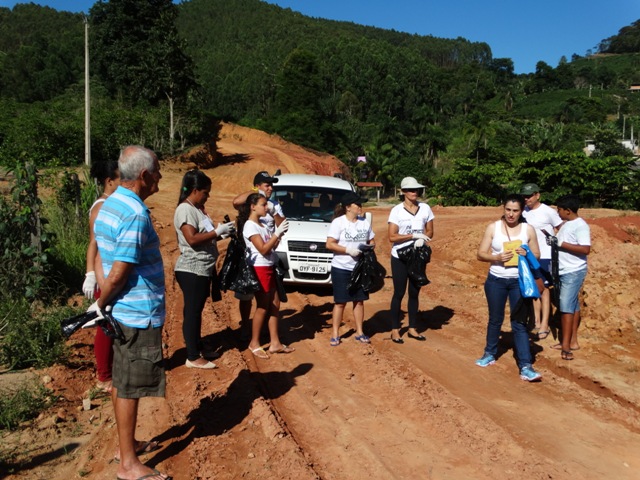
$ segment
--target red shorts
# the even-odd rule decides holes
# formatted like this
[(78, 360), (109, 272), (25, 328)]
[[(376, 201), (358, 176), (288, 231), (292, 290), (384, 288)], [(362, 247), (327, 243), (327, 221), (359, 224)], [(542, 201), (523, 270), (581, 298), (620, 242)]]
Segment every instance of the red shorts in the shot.
[(272, 266), (254, 266), (255, 271), (261, 286), (263, 292), (267, 293), (275, 289), (275, 268)]

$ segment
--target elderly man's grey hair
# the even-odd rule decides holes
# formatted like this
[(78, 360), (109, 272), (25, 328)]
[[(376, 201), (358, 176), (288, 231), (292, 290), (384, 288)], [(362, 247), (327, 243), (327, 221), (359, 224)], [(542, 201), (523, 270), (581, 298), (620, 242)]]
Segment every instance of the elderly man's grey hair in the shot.
[(135, 180), (139, 177), (140, 173), (144, 170), (154, 173), (156, 169), (156, 155), (150, 150), (141, 146), (133, 145), (131, 146), (123, 147), (118, 161), (118, 165), (120, 173), (120, 181)]

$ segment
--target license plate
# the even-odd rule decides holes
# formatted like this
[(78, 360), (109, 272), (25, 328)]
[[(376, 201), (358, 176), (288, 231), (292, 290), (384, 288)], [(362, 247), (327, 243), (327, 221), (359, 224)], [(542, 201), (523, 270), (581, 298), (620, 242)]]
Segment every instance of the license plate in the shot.
[(327, 266), (325, 265), (299, 265), (298, 270), (301, 273), (326, 274), (327, 272)]

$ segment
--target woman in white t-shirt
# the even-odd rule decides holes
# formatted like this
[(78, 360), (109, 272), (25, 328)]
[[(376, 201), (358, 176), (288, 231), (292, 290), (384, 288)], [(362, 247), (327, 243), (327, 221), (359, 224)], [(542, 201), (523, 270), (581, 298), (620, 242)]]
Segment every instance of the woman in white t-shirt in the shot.
[(391, 314), (391, 341), (400, 344), (405, 343), (400, 334), (400, 325), (401, 303), (408, 286), (408, 311), (409, 323), (408, 336), (419, 341), (426, 341), (425, 337), (416, 331), (420, 287), (408, 278), (408, 266), (398, 257), (398, 250), (405, 248), (419, 247), (430, 241), (434, 234), (433, 213), (429, 205), (418, 200), (424, 186), (420, 184), (412, 177), (405, 177), (401, 183), (403, 201), (391, 210), (388, 221), (388, 240), (393, 244), (391, 252), (391, 265), (394, 290), (390, 308)]
[(370, 296), (360, 287), (355, 290), (348, 290), (347, 285), (357, 261), (357, 257), (362, 253), (358, 246), (365, 244), (373, 245), (374, 234), (370, 224), (362, 215), (362, 204), (368, 200), (359, 196), (352, 191), (342, 196), (341, 203), (336, 206), (333, 220), (329, 228), (326, 247), (334, 253), (331, 265), (331, 272), (334, 300), (334, 306), (332, 315), (333, 335), (330, 340), (330, 346), (338, 346), (340, 342), (339, 328), (342, 320), (345, 307), (348, 302), (353, 302), (353, 313), (356, 329), (355, 341), (367, 344), (371, 342), (369, 337), (363, 333), (364, 303)]
[(269, 353), (292, 353), (294, 348), (281, 343), (278, 332), (279, 302), (276, 286), (276, 278), (275, 265), (278, 259), (275, 249), (280, 241), (280, 237), (288, 230), (289, 224), (285, 219), (272, 233), (261, 220), (267, 213), (268, 208), (266, 196), (258, 193), (251, 193), (241, 208), (238, 218), (238, 229), (241, 230), (248, 250), (249, 264), (253, 266), (260, 284), (260, 289), (255, 293), (256, 307), (252, 324), (252, 334), (249, 346), (251, 353), (258, 358), (268, 359), (269, 355), (260, 344), (260, 334), (264, 320), (268, 316), (268, 323), (270, 338)]
[(489, 315), (484, 352), (483, 356), (474, 363), (482, 368), (495, 364), (502, 325), (504, 320), (506, 301), (509, 300), (511, 315), (511, 327), (516, 360), (520, 371), (521, 380), (530, 381), (538, 381), (542, 376), (533, 369), (527, 326), (515, 320), (513, 314), (521, 299), (517, 261), (512, 263), (515, 255), (527, 255), (522, 245), (527, 245), (537, 259), (540, 255), (536, 233), (533, 227), (527, 224), (522, 215), (524, 208), (524, 198), (516, 193), (506, 196), (503, 213), (500, 219), (488, 225), (477, 251), (477, 259), (490, 264), (488, 275), (483, 288), (487, 299)]

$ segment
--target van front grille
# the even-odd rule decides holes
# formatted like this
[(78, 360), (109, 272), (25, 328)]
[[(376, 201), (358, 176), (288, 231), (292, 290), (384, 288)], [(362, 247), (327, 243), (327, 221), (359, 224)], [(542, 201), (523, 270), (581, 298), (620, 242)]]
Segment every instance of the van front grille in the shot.
[[(291, 252), (319, 253), (326, 254), (331, 254), (332, 252), (326, 248), (325, 244), (321, 242), (301, 241), (288, 241), (288, 250)], [(316, 246), (314, 246), (312, 250), (312, 245)]]

